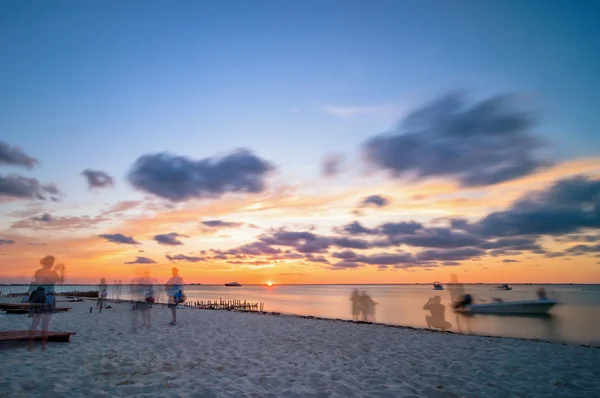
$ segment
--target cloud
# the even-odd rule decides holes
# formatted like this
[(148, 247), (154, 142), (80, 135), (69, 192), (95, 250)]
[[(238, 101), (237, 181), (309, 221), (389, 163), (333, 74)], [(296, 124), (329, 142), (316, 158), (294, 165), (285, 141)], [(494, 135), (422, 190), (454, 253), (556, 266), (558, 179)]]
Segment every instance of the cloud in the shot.
[(317, 256), (307, 255), (307, 257), (305, 259), (306, 261), (314, 263), (319, 263), (330, 264), (330, 263), (325, 257), (321, 256)]
[(156, 261), (147, 257), (143, 257), (137, 256), (135, 261), (126, 262), (123, 264), (156, 264)]
[(519, 260), (509, 259), (506, 259), (502, 260), (502, 262), (507, 263), (516, 263), (520, 262)]
[(126, 236), (120, 233), (116, 233), (114, 234), (102, 234), (98, 235), (98, 236), (107, 240), (110, 242), (120, 244), (129, 244), (136, 245), (141, 244), (135, 240), (132, 236)]
[(246, 244), (234, 249), (228, 250), (225, 254), (234, 255), (240, 254), (249, 255), (264, 255), (268, 254), (270, 255), (274, 254), (278, 254), (282, 252), (282, 250), (271, 247), (268, 243), (262, 242), (255, 242)]
[(209, 220), (207, 221), (203, 221), (201, 222), (204, 226), (212, 228), (238, 228), (245, 224), (244, 223), (238, 222), (229, 222), (221, 220)]
[(181, 254), (178, 254), (173, 256), (170, 255), (166, 255), (166, 258), (171, 261), (174, 262), (182, 261), (183, 262), (199, 262), (206, 261), (205, 257), (189, 256)]
[(380, 195), (371, 195), (361, 200), (360, 205), (362, 207), (373, 206), (380, 207), (378, 208), (385, 207), (388, 203), (389, 205), (389, 200), (386, 198)]
[(6, 239), (1, 239), (0, 237), (0, 246), (3, 245), (11, 245), (15, 243), (15, 241), (14, 240)]
[(401, 177), (411, 175), (417, 178), (436, 177), (450, 177), (456, 179), (464, 186), (484, 186), (498, 183), (529, 175), (551, 163), (539, 157), (538, 152), (544, 145), (530, 132), (534, 123), (530, 115), (524, 112), (514, 109), (513, 97), (506, 95), (494, 97), (468, 106), (462, 95), (451, 94), (429, 104), (407, 116), (396, 130), (371, 138), (364, 144), (363, 149), (366, 161), (376, 168), (389, 171), (393, 177)]
[(361, 224), (357, 221), (355, 221), (351, 223), (341, 227), (335, 228), (334, 230), (339, 233), (349, 234), (351, 235), (372, 234), (376, 232), (376, 231), (366, 228)]
[(79, 229), (93, 227), (106, 221), (108, 221), (108, 219), (102, 216), (91, 217), (89, 216), (69, 216), (59, 217), (53, 216), (47, 213), (43, 213), (42, 215), (23, 220), (18, 221), (12, 224), (10, 228), (17, 229), (56, 230)]
[(485, 250), (467, 247), (443, 250), (445, 249), (430, 249), (422, 251), (416, 254), (416, 259), (422, 261), (459, 261), (477, 258), (486, 254)]
[(383, 234), (390, 236), (399, 235), (406, 235), (415, 234), (419, 230), (424, 228), (422, 224), (417, 222), (412, 221), (404, 222), (395, 222), (385, 223), (379, 226), (376, 230)]
[(181, 237), (189, 237), (187, 236), (173, 232), (171, 233), (155, 235), (153, 239), (160, 244), (165, 245), (173, 246), (178, 245), (182, 245), (183, 243), (176, 238)]
[(48, 195), (50, 195), (50, 199), (55, 199), (53, 195), (57, 195), (60, 193), (54, 184), (41, 184), (36, 178), (29, 178), (13, 174), (3, 176), (0, 173), (0, 196), (7, 196), (16, 198), (31, 199), (46, 200)]
[(167, 153), (162, 153), (145, 155), (138, 158), (128, 176), (129, 181), (135, 188), (175, 202), (185, 201), (194, 198), (215, 198), (227, 193), (262, 193), (265, 189), (265, 178), (274, 168), (270, 163), (258, 157), (246, 150), (239, 150), (229, 155), (218, 158), (208, 158), (200, 160), (194, 160), (181, 156), (174, 156)]
[(575, 255), (584, 255), (590, 253), (595, 253), (600, 252), (600, 244), (592, 245), (585, 245), (581, 244), (569, 248), (564, 251), (568, 254)]
[(484, 243), (484, 238), (467, 233), (454, 231), (447, 228), (425, 228), (413, 234), (402, 235), (398, 236), (390, 236), (390, 241), (395, 244), (404, 244), (416, 247), (441, 248), (455, 248), (471, 246), (478, 246)]
[(545, 190), (532, 193), (526, 195), (511, 205), (507, 210), (494, 212), (488, 215), (478, 222), (469, 226), (469, 229), (487, 237), (500, 236), (507, 237), (525, 235), (561, 235), (575, 232), (581, 229), (592, 228), (600, 228), (600, 180), (591, 180), (587, 177), (580, 176), (571, 178), (560, 180)]
[(4, 142), (0, 141), (0, 165), (21, 166), (30, 169), (39, 163), (37, 159), (27, 155), (20, 148), (11, 146)]
[(102, 171), (86, 169), (81, 173), (86, 177), (88, 184), (88, 188), (103, 188), (110, 187), (114, 185), (114, 180), (111, 176), (106, 173)]
[(42, 222), (46, 223), (54, 221), (54, 219), (50, 214), (46, 213), (45, 213), (40, 216), (30, 218), (34, 221)]
[(332, 177), (337, 175), (341, 173), (342, 165), (344, 161), (343, 155), (335, 154), (329, 154), (324, 157), (322, 161), (321, 170), (321, 174), (325, 177)]

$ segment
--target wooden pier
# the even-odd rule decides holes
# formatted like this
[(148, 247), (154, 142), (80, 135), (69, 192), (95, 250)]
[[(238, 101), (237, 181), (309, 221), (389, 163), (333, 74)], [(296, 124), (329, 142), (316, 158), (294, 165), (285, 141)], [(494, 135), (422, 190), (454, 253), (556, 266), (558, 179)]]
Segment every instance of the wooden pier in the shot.
[(224, 300), (221, 298), (212, 300), (203, 301), (205, 300), (192, 301), (182, 304), (185, 306), (199, 309), (214, 310), (243, 311), (249, 311), (264, 312), (264, 302), (252, 302), (245, 300)]

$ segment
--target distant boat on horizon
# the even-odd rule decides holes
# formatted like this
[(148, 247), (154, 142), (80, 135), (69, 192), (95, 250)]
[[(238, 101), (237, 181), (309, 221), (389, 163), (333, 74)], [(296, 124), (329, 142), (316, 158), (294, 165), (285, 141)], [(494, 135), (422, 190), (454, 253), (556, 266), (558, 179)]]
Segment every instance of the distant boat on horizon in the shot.
[(241, 287), (242, 285), (237, 282), (231, 282), (229, 283), (225, 283), (225, 286), (228, 287)]
[(440, 283), (442, 282), (437, 281), (433, 283), (433, 290), (444, 290), (444, 288), (442, 284)]
[(507, 284), (499, 284), (501, 285), (497, 285), (497, 289), (502, 290), (507, 290), (505, 291), (512, 290), (512, 288)]

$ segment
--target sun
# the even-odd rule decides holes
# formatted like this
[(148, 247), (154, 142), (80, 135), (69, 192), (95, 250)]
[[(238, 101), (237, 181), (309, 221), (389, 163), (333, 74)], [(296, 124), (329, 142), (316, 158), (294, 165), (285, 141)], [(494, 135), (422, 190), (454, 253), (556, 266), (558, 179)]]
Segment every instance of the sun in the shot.
[(271, 287), (273, 284), (273, 282), (271, 281), (267, 281), (267, 286)]

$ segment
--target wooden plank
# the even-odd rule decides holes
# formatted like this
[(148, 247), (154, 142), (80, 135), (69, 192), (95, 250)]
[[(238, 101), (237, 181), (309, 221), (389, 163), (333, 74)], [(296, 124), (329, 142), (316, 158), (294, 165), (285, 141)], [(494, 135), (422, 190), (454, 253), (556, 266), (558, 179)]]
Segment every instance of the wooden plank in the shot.
[(71, 335), (77, 334), (74, 332), (54, 332), (50, 331), (44, 333), (40, 331), (36, 331), (30, 335), (30, 330), (13, 330), (11, 331), (0, 331), (0, 341), (12, 341), (27, 340), (31, 339), (36, 340), (41, 340), (45, 335), (48, 341), (55, 342), (69, 342)]
[[(30, 310), (28, 309), (6, 309), (6, 314), (28, 314)], [(63, 307), (59, 307), (54, 309), (53, 313), (60, 312), (65, 312), (71, 310), (71, 308)]]

